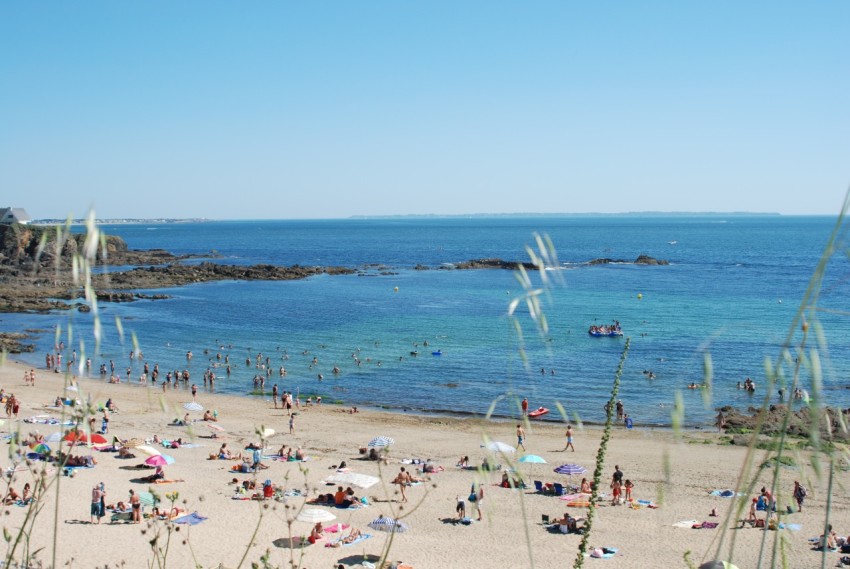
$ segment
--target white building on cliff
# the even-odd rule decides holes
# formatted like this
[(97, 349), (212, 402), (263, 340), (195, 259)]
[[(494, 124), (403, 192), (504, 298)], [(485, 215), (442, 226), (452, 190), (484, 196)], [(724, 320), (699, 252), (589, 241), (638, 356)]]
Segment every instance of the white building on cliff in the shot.
[(32, 220), (24, 208), (15, 208), (7, 207), (5, 208), (0, 208), (0, 224), (5, 224), (7, 225), (15, 223), (26, 224)]

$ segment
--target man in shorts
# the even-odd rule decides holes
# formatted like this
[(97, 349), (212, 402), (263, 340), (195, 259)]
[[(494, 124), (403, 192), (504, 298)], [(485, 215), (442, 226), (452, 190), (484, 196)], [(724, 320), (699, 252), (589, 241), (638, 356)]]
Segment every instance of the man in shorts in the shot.
[(524, 452), (526, 449), (523, 443), (524, 443), (525, 434), (521, 424), (517, 424), (516, 434), (517, 436), (517, 446), (522, 448)]

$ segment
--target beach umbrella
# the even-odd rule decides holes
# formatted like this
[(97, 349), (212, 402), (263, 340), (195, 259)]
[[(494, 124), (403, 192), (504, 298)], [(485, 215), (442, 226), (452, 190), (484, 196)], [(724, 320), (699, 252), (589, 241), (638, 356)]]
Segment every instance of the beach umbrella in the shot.
[(65, 389), (70, 392), (78, 392), (78, 389), (76, 385), (70, 385), (65, 388)]
[(350, 472), (340, 472), (342, 473), (337, 473), (327, 478), (326, 482), (330, 484), (349, 486), (355, 486), (362, 489), (366, 489), (377, 484), (380, 480), (379, 478), (365, 474)]
[(196, 402), (189, 402), (183, 404), (183, 408), (187, 410), (188, 411), (203, 411), (203, 406)]
[(226, 430), (222, 427), (214, 423), (207, 422), (206, 425), (209, 429), (214, 430), (219, 432), (223, 432)]
[(51, 450), (48, 445), (47, 445), (43, 443), (40, 443), (33, 446), (32, 449), (33, 452), (39, 454), (46, 454), (50, 453)]
[(92, 433), (88, 438), (88, 442), (92, 444), (102, 445), (103, 444), (107, 444), (108, 440), (102, 435), (97, 433)]
[(582, 474), (586, 472), (586, 468), (582, 466), (575, 464), (564, 464), (554, 469), (555, 473), (568, 475), (571, 481), (573, 475), (578, 475)]
[(155, 506), (158, 501), (154, 495), (150, 492), (142, 491), (137, 493), (138, 497), (139, 495), (140, 503), (143, 505), (152, 507)]
[(497, 441), (492, 441), (486, 444), (485, 446), (489, 451), (503, 453), (513, 453), (517, 450), (515, 448), (505, 443)]
[(173, 464), (175, 462), (174, 458), (168, 455), (163, 455), (160, 454), (151, 456), (144, 461), (144, 463), (150, 466), (161, 466)]
[(296, 517), (297, 522), (298, 521), (315, 524), (321, 522), (327, 522), (336, 519), (335, 515), (329, 511), (319, 508), (305, 508), (300, 511)]
[(381, 516), (368, 524), (368, 527), (380, 531), (402, 533), (410, 529), (408, 525), (398, 520), (389, 517)]
[(565, 474), (570, 476), (575, 475), (582, 474), (587, 471), (585, 467), (575, 464), (564, 464), (554, 469), (554, 472), (560, 474)]
[(526, 455), (521, 457), (518, 462), (525, 463), (541, 464), (545, 464), (548, 462), (541, 457), (537, 455)]
[(374, 438), (368, 443), (367, 447), (387, 447), (393, 444), (395, 440), (390, 437), (384, 436), (379, 436)]
[(157, 449), (148, 445), (138, 445), (134, 450), (138, 451), (145, 454), (152, 456), (159, 455), (162, 453)]
[(274, 429), (266, 427), (263, 430), (259, 435), (263, 438), (268, 438), (275, 434), (276, 431)]
[(70, 442), (74, 443), (79, 442), (87, 442), (88, 438), (84, 431), (70, 431), (62, 438), (66, 442)]
[(144, 441), (139, 438), (131, 438), (125, 441), (118, 441), (122, 446), (129, 449), (133, 449), (138, 447), (144, 445)]
[(518, 462), (522, 463), (537, 464), (545, 464), (548, 462), (541, 457), (537, 455), (525, 455), (520, 458)]

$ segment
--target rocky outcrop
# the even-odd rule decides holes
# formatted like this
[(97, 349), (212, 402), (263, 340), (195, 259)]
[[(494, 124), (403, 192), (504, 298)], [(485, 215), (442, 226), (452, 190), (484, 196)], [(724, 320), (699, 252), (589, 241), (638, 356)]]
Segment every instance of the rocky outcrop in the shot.
[(724, 430), (729, 433), (753, 433), (760, 420), (764, 421), (760, 434), (767, 435), (776, 435), (782, 432), (783, 426), (786, 416), (790, 412), (786, 434), (797, 437), (809, 437), (813, 426), (817, 425), (822, 440), (850, 441), (850, 433), (843, 432), (840, 426), (843, 420), (845, 424), (850, 422), (850, 409), (843, 410), (830, 408), (814, 410), (806, 406), (797, 411), (790, 410), (785, 404), (772, 405), (766, 410), (750, 407), (745, 414), (730, 406), (723, 407), (717, 410), (723, 417)]
[(440, 269), (456, 269), (460, 270), (479, 269), (503, 269), (514, 270), (521, 265), (527, 270), (537, 270), (537, 266), (529, 262), (507, 261), (496, 258), (484, 258), (480, 259), (475, 259), (455, 264), (451, 266), (441, 266)]
[(653, 266), (664, 265), (669, 265), (669, 261), (665, 260), (656, 259), (647, 255), (642, 254), (635, 261), (630, 261), (621, 259), (601, 258), (593, 259), (586, 264), (592, 265), (613, 264), (611, 263), (620, 264), (655, 265)]
[[(86, 234), (80, 233), (59, 235), (55, 227), (13, 224), (0, 226), (0, 267), (37, 272), (44, 270), (70, 266), (74, 255), (82, 251), (85, 244)], [(163, 264), (185, 258), (160, 249), (144, 250), (130, 250), (124, 240), (116, 236), (105, 236), (96, 251), (95, 264), (107, 262), (113, 265)]]

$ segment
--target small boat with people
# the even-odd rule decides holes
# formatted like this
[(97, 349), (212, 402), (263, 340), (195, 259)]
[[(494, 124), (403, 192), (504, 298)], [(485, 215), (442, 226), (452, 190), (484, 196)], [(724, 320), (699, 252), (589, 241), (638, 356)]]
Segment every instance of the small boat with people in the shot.
[(613, 324), (609, 325), (591, 325), (588, 331), (588, 335), (595, 337), (621, 337), (623, 334), (619, 321), (615, 320)]
[(544, 415), (549, 413), (549, 409), (541, 406), (537, 409), (528, 413), (529, 418), (536, 418)]

